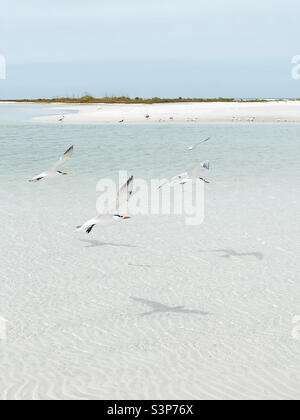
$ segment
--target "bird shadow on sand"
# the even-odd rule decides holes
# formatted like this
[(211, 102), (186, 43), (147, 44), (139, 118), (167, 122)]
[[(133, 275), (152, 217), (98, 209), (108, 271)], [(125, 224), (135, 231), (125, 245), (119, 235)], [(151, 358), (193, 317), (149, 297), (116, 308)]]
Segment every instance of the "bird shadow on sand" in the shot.
[(219, 254), (218, 256), (221, 258), (230, 259), (233, 257), (243, 257), (252, 256), (256, 258), (261, 261), (264, 259), (264, 254), (260, 252), (237, 252), (236, 250), (232, 249), (220, 249), (216, 250), (206, 251), (202, 250), (201, 252), (209, 252)]
[(118, 247), (136, 248), (136, 246), (135, 245), (125, 244), (111, 243), (98, 241), (96, 240), (79, 240), (82, 242), (89, 244), (89, 246), (84, 247), (87, 248), (91, 248), (107, 246)]
[(162, 304), (158, 302), (148, 300), (134, 297), (130, 298), (136, 302), (143, 304), (153, 309), (149, 312), (145, 312), (138, 315), (142, 317), (149, 316), (150, 316), (157, 313), (173, 313), (201, 315), (204, 316), (211, 315), (210, 313), (197, 310), (193, 310), (187, 309), (186, 310), (184, 306), (181, 306), (173, 307)]

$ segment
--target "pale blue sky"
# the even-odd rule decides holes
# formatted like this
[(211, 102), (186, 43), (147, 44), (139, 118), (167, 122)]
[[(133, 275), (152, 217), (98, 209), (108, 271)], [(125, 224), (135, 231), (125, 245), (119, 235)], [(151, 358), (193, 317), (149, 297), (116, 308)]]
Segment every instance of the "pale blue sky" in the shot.
[(206, 97), (223, 96), (246, 97), (300, 97), (300, 83), (291, 79), (291, 57), (300, 53), (300, 4), (298, 0), (151, 0), (14, 0), (2, 0), (0, 14), (0, 54), (7, 58), (7, 81), (0, 80), (0, 98), (39, 97), (62, 95), (80, 95), (86, 92), (99, 96), (106, 94), (128, 94), (134, 96), (195, 96)]

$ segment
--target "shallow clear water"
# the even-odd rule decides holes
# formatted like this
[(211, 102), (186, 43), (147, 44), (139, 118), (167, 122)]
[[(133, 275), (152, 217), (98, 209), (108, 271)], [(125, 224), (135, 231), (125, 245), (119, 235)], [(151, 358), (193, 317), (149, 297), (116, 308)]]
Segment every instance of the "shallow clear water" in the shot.
[[(18, 103), (20, 104), (12, 103), (0, 103), (0, 123), (9, 123), (13, 124), (17, 122), (29, 122), (35, 117), (53, 115), (57, 115), (58, 111), (46, 105), (43, 105), (31, 103), (26, 104)], [(61, 114), (70, 113), (76, 112), (76, 111), (60, 109)]]
[[(8, 343), (0, 348), (4, 367), (1, 376), (6, 379), (0, 386), (0, 396), (4, 398), (23, 397), (51, 398), (83, 396), (97, 398), (197, 398), (222, 392), (230, 398), (239, 393), (244, 397), (254, 397), (264, 392), (265, 397), (300, 396), (300, 389), (293, 358), (299, 358), (299, 344), (291, 339), (292, 317), (299, 314), (299, 280), (297, 272), (299, 249), (299, 163), (300, 125), (221, 125), (71, 125), (38, 124), (30, 122), (32, 110), (27, 110), (26, 115), (11, 106), (9, 118), (2, 115), (0, 123), (0, 221), (1, 225), (0, 312), (10, 323)], [(212, 166), (205, 198), (206, 217), (203, 225), (192, 228), (186, 226), (181, 218), (138, 217), (127, 225), (95, 230), (91, 236), (78, 235), (74, 227), (95, 214), (96, 182), (102, 177), (116, 177), (119, 169), (147, 179), (170, 177), (206, 159), (211, 160)], [(28, 179), (50, 166), (72, 143), (75, 147), (73, 156), (66, 166), (69, 176), (35, 184), (27, 183)], [(131, 298), (140, 298), (209, 313), (208, 318), (198, 315), (160, 312), (152, 317), (139, 317), (148, 309)], [(213, 139), (192, 153), (186, 151), (188, 146), (209, 135)], [(251, 364), (254, 379), (243, 375)], [(47, 110), (35, 108), (34, 116)], [(205, 387), (198, 382), (203, 377)], [(267, 359), (260, 355), (273, 355)]]

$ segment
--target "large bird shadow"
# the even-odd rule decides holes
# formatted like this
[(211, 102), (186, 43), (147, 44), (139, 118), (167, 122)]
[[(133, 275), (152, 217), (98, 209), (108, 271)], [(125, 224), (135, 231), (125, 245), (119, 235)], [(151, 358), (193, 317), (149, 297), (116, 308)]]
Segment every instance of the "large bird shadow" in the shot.
[(139, 303), (141, 303), (148, 306), (152, 308), (152, 310), (151, 311), (140, 314), (138, 315), (142, 317), (143, 317), (152, 315), (158, 313), (171, 313), (192, 314), (196, 314), (204, 316), (209, 315), (211, 314), (209, 313), (197, 310), (191, 310), (187, 309), (183, 306), (172, 307), (162, 304), (158, 302), (142, 299), (141, 298), (131, 297), (131, 299)]
[(86, 248), (91, 248), (107, 246), (120, 247), (124, 247), (133, 248), (137, 247), (134, 245), (126, 244), (108, 243), (95, 240), (79, 240), (88, 244), (90, 245), (85, 247)]
[(219, 257), (227, 259), (231, 259), (233, 257), (243, 257), (252, 256), (256, 258), (261, 261), (264, 259), (264, 254), (260, 252), (237, 252), (236, 250), (232, 249), (217, 249), (219, 250), (203, 251), (200, 252), (212, 252), (220, 254)]

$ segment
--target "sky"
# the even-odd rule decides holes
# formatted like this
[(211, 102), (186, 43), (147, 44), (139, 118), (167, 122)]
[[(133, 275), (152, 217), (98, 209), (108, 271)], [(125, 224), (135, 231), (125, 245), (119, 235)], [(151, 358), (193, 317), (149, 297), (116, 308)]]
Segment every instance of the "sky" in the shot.
[(300, 97), (300, 80), (294, 80), (291, 76), (293, 56), (300, 54), (300, 1), (294, 0), (177, 0), (50, 0), (1, 0), (0, 13), (0, 55), (6, 58), (6, 80), (0, 80), (0, 99), (9, 99), (81, 95), (88, 93), (95, 96), (114, 95), (177, 97), (269, 97)]

